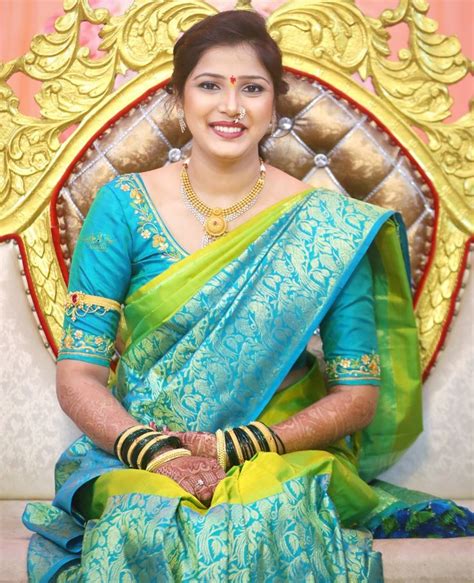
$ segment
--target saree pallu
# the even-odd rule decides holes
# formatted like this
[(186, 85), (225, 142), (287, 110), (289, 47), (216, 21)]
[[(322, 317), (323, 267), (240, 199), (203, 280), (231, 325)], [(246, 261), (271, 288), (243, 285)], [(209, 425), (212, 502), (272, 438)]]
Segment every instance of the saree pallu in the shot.
[(25, 525), (36, 532), (29, 546), (28, 567), (30, 581), (140, 581), (233, 581), (280, 582), (296, 580), (326, 582), (383, 580), (380, 556), (371, 550), (371, 534), (364, 526), (378, 527), (380, 517), (400, 508), (393, 495), (365, 483), (392, 464), (421, 432), (420, 375), (416, 329), (411, 303), (406, 238), (398, 214), (319, 189), (296, 194), (263, 211), (224, 237), (177, 263), (128, 297), (124, 308), (126, 349), (109, 384), (111, 391), (138, 422), (164, 424), (175, 430), (209, 431), (246, 424), (257, 418), (270, 424), (283, 420), (326, 395), (325, 382), (315, 358), (306, 377), (281, 392), (277, 389), (366, 252), (372, 264), (376, 319), (383, 380), (375, 420), (360, 434), (345, 438), (325, 450), (296, 452), (280, 456), (265, 452), (231, 470), (218, 486), (209, 509), (167, 477), (127, 468), (83, 435), (62, 454), (56, 468), (56, 496), (52, 505), (29, 504), (24, 515)]

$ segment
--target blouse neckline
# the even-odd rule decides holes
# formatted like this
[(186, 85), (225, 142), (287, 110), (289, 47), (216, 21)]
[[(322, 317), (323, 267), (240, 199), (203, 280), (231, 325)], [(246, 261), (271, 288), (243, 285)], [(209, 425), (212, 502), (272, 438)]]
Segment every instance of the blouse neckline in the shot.
[(139, 179), (144, 197), (160, 227), (164, 232), (169, 241), (175, 249), (185, 257), (189, 256), (191, 254), (184, 249), (172, 234), (170, 230), (167, 226), (160, 214), (150, 195), (147, 187), (143, 179), (139, 173), (136, 173), (135, 176)]
[[(146, 200), (152, 211), (159, 225), (164, 231), (173, 247), (186, 258), (193, 254), (184, 249), (172, 234), (160, 214), (150, 195), (146, 185), (143, 179), (139, 173), (134, 173), (135, 179), (138, 177)], [(274, 206), (284, 201), (290, 200), (297, 196), (314, 191), (316, 187), (310, 187), (308, 188), (288, 196), (281, 200), (260, 211), (257, 215)]]

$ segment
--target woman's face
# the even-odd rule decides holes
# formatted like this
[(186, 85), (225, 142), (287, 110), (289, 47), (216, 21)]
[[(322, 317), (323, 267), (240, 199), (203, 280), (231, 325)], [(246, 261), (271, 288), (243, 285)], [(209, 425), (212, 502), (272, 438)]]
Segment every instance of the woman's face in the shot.
[[(235, 159), (250, 153), (256, 154), (260, 140), (267, 133), (272, 117), (274, 98), (274, 90), (271, 76), (261, 63), (252, 47), (248, 45), (214, 47), (205, 52), (187, 79), (184, 87), (183, 106), (186, 122), (193, 136), (193, 151), (197, 148), (204, 154), (225, 159)], [(246, 114), (238, 123), (233, 122), (242, 106), (246, 109)]]

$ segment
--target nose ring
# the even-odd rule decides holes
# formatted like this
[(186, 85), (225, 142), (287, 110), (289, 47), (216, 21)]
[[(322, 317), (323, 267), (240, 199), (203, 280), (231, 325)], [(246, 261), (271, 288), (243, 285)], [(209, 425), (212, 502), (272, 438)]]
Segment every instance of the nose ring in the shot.
[(239, 112), (235, 118), (234, 118), (233, 122), (236, 123), (240, 121), (244, 118), (246, 114), (246, 110), (244, 107), (240, 107)]

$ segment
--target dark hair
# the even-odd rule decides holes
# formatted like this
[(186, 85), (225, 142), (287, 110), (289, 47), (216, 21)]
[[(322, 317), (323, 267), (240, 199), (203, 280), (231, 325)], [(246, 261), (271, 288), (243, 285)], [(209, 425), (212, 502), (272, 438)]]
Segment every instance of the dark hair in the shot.
[(181, 36), (174, 46), (173, 57), (174, 69), (171, 81), (171, 86), (176, 96), (182, 98), (184, 91), (185, 82), (205, 51), (211, 48), (222, 46), (248, 45), (253, 48), (262, 64), (271, 76), (276, 100), (279, 95), (285, 94), (288, 90), (288, 85), (282, 78), (283, 73), (281, 52), (278, 46), (267, 31), (264, 18), (255, 12), (244, 10), (228, 10), (206, 18), (195, 24)]

